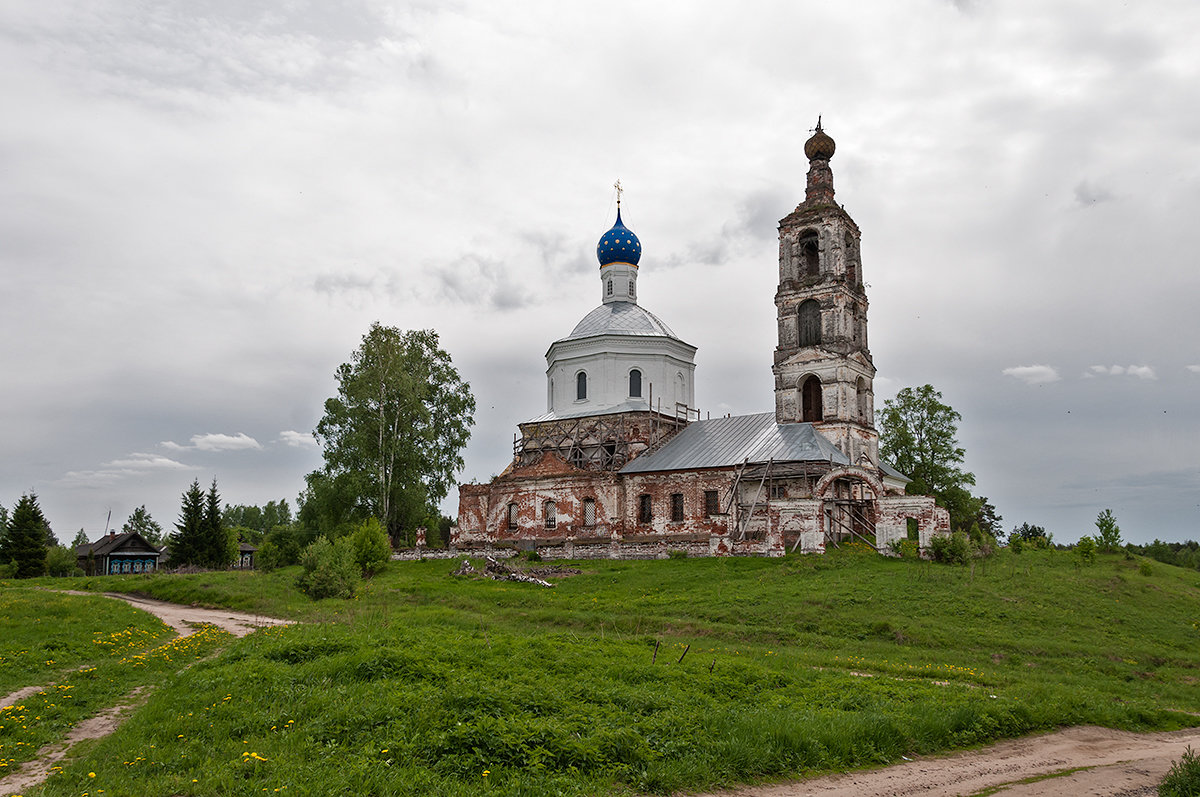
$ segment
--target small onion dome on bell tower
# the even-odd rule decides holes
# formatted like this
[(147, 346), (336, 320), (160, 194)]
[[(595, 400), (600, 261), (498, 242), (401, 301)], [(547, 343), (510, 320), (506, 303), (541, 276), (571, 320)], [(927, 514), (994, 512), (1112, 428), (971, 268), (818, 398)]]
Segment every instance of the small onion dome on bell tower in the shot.
[(804, 151), (810, 162), (810, 167), (807, 177), (806, 196), (805, 203), (811, 205), (834, 203), (833, 177), (829, 162), (835, 152), (836, 146), (834, 140), (822, 131), (820, 116), (814, 134), (805, 142)]
[(805, 142), (804, 149), (806, 157), (810, 160), (830, 160), (834, 154), (836, 147), (834, 140), (823, 131), (819, 118), (814, 134)]
[(638, 264), (641, 254), (641, 245), (637, 236), (623, 224), (619, 206), (616, 221), (612, 228), (603, 235), (597, 244), (597, 255), (601, 268), (613, 263), (626, 263), (634, 266)]

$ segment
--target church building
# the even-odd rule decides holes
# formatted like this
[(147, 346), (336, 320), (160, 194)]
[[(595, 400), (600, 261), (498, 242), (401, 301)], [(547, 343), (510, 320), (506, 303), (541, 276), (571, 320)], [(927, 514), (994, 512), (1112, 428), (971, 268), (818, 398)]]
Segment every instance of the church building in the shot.
[(927, 496), (905, 496), (906, 477), (879, 459), (873, 388), (875, 369), (868, 347), (867, 308), (857, 224), (835, 201), (831, 163), (836, 144), (819, 126), (804, 148), (810, 162), (805, 200), (779, 224), (778, 340), (774, 353), (775, 412), (701, 420), (694, 406), (695, 348), (638, 303), (637, 280), (642, 251), (640, 240), (622, 221), (618, 188), (617, 221), (598, 243), (601, 303), (547, 350), (547, 404), (545, 413), (519, 424), (511, 465), (487, 485), (461, 485), (458, 524), (449, 541), (455, 550), (508, 548), (535, 550), (545, 558), (649, 558), (684, 550), (690, 555), (778, 555), (797, 550), (814, 553), (855, 540), (887, 552), (891, 542), (913, 536), (923, 550), (933, 535), (949, 533), (948, 513)]

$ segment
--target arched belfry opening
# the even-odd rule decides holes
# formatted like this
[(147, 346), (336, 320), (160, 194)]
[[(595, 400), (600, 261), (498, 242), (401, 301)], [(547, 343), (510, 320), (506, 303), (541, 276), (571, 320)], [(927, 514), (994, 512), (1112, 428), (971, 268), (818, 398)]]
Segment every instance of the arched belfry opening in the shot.
[(820, 379), (814, 375), (809, 375), (802, 380), (800, 388), (801, 410), (801, 422), (819, 422), (823, 420), (823, 406), (822, 385)]
[(797, 311), (798, 329), (798, 346), (803, 347), (821, 345), (821, 310), (820, 303), (814, 299), (809, 299), (801, 303)]
[(805, 277), (817, 277), (820, 273), (820, 263), (818, 239), (817, 233), (812, 230), (807, 230), (800, 235), (799, 242), (800, 263)]

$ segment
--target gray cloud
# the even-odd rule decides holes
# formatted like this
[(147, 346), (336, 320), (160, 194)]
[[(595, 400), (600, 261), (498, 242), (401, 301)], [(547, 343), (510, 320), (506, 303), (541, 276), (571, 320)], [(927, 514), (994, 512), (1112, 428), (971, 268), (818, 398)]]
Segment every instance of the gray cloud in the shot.
[[(546, 345), (565, 334), (599, 299), (593, 247), (614, 216), (613, 179), (626, 182), (626, 220), (642, 239), (641, 301), (698, 347), (697, 397), (706, 411), (771, 409), (776, 224), (804, 197), (803, 143), (819, 112), (839, 147), (833, 165), (838, 198), (861, 226), (879, 403), (901, 386), (933, 383), (961, 413), (969, 466), (1007, 520), (1043, 522), (1063, 538), (1086, 532), (1111, 493), (1093, 486), (1192, 466), (1179, 440), (1200, 436), (1200, 423), (1177, 382), (1200, 368), (1176, 362), (1168, 340), (1200, 340), (1200, 276), (1180, 253), (1200, 250), (1200, 197), (1193, 180), (1200, 112), (1193, 101), (1200, 8), (1188, 0), (1166, 0), (1140, 16), (1105, 0), (1088, 8), (961, 0), (927, 5), (919, 15), (897, 3), (754, 8), (536, 3), (517, 16), (494, 3), (297, 2), (274, 8), (217, 0), (132, 7), (114, 2), (12, 0), (0, 9), (0, 76), (8, 111), (0, 131), (0, 260), (6, 279), (0, 310), (6, 373), (21, 374), (0, 393), (0, 502), (35, 486), (56, 528), (103, 525), (108, 507), (127, 512), (145, 502), (159, 519), (172, 517), (188, 481), (218, 477), (226, 500), (252, 504), (294, 495), (321, 458), (306, 436), (335, 388), (332, 376), (372, 322), (438, 330), (480, 401), (465, 477), (485, 478), (508, 464), (514, 423), (542, 411)], [(1145, 488), (1122, 493), (1117, 511), (1128, 538), (1196, 536), (1195, 495)], [(196, 447), (194, 429), (236, 429), (262, 446), (249, 458)], [(164, 439), (188, 451), (160, 467), (137, 464)], [(1130, 312), (1130, 275), (1135, 273), (1140, 312)], [(1093, 375), (1028, 386), (1059, 373)], [(821, 29), (797, 49), (796, 30)]]

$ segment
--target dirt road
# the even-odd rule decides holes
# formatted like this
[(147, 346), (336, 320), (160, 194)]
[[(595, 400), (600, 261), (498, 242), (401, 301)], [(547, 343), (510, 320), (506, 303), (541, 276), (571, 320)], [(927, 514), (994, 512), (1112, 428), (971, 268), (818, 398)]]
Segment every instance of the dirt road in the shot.
[(1156, 795), (1158, 782), (1189, 745), (1200, 750), (1200, 728), (1168, 733), (1139, 734), (1085, 726), (1004, 742), (976, 751), (920, 759), (882, 769), (831, 776), (793, 783), (723, 792), (705, 797), (928, 797), (963, 797), (983, 792), (1010, 797), (1145, 797)]
[[(175, 604), (139, 596), (110, 592), (105, 592), (106, 597), (123, 600), (135, 607), (154, 614), (184, 637), (192, 633), (192, 626), (203, 623), (215, 625), (239, 637), (245, 636), (262, 627), (289, 624), (293, 621), (236, 612), (225, 609), (213, 609)], [(67, 591), (68, 594), (85, 595), (93, 595), (97, 593)]]
[[(113, 732), (142, 699), (140, 687), (109, 708), (75, 726), (62, 742), (48, 745), (40, 750), (37, 758), (22, 765), (14, 772), (0, 778), (0, 795), (19, 793), (44, 781), (53, 767), (66, 757), (72, 745), (84, 740), (99, 738)], [(183, 636), (191, 635), (198, 624), (213, 624), (236, 636), (244, 636), (262, 627), (287, 624), (291, 621), (224, 610), (187, 606), (119, 593), (103, 593), (106, 597), (123, 600), (137, 608), (152, 613)], [(0, 706), (11, 705), (48, 687), (32, 686), (0, 698)], [(62, 590), (69, 594), (90, 596), (98, 593)]]

